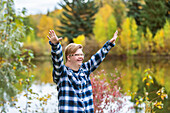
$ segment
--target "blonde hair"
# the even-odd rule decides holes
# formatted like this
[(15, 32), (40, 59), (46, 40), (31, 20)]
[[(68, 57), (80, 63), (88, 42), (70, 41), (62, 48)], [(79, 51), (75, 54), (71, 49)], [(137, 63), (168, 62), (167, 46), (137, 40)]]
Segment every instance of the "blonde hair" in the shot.
[(65, 59), (67, 62), (67, 56), (71, 54), (73, 54), (79, 49), (83, 49), (83, 46), (81, 44), (71, 43), (65, 47)]

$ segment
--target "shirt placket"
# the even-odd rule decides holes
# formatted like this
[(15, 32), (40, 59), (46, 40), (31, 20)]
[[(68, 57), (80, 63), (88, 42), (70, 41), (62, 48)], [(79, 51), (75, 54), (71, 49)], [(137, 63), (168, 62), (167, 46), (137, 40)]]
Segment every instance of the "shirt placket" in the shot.
[(83, 84), (84, 80), (80, 77), (80, 74), (78, 78), (79, 78), (79, 84), (80, 88), (79, 86), (80, 90), (80, 98), (82, 102), (83, 108), (84, 113), (85, 113), (85, 107), (83, 93)]

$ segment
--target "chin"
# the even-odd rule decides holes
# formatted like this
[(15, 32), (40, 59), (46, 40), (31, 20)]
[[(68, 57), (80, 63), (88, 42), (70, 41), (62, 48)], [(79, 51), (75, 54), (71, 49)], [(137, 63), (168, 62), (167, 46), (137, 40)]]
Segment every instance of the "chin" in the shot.
[(78, 66), (81, 66), (82, 64), (83, 63), (79, 63)]

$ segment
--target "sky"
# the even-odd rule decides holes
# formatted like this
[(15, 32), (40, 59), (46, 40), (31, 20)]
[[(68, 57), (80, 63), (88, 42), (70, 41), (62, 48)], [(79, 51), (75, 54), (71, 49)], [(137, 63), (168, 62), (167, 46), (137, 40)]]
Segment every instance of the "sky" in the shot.
[(35, 14), (41, 14), (39, 13), (44, 14), (48, 13), (47, 12), (47, 10), (51, 11), (55, 10), (54, 9), (56, 5), (58, 9), (60, 7), (56, 4), (58, 3), (63, 0), (14, 0), (14, 1), (16, 12), (21, 11), (24, 7), (28, 10), (27, 11), (26, 15)]

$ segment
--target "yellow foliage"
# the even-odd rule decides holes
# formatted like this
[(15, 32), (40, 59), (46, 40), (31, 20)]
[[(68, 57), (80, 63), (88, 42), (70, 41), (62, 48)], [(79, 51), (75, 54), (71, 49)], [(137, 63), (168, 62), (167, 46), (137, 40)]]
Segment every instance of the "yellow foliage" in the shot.
[[(149, 28), (146, 29), (146, 35), (145, 38), (146, 38), (146, 41), (145, 41), (145, 47), (147, 51), (151, 51), (150, 49), (152, 48), (153, 49), (152, 47), (153, 47), (153, 38), (152, 37), (153, 35), (152, 35), (152, 32), (149, 30)], [(151, 48), (150, 47), (151, 47)]]
[(95, 27), (94, 25), (93, 31), (95, 35), (95, 38), (97, 41), (103, 43), (101, 42), (105, 42), (107, 37), (106, 36), (106, 30), (104, 26), (105, 23), (103, 21), (102, 16), (98, 15), (96, 17), (95, 23)]
[(150, 86), (150, 83), (146, 83), (147, 86)]
[[(100, 14), (102, 16), (103, 22), (107, 22), (109, 17), (110, 17), (111, 14), (112, 16), (113, 11), (112, 7), (110, 5), (106, 4), (101, 8), (100, 7), (98, 14)], [(105, 25), (106, 28), (107, 26), (107, 24), (103, 24)]]
[(126, 18), (123, 23), (122, 27), (122, 31), (120, 35), (119, 34), (121, 46), (126, 50), (130, 48), (131, 42), (131, 36), (130, 23), (130, 18)]
[(110, 15), (109, 19), (108, 17), (108, 22), (107, 33), (107, 37), (110, 39), (113, 37), (114, 33), (117, 29), (117, 25), (115, 17), (112, 15)]
[(14, 65), (13, 70), (16, 70), (16, 67)]
[(31, 42), (31, 36), (29, 34), (26, 39), (27, 39), (26, 43), (30, 44)]
[(54, 23), (52, 18), (45, 15), (43, 15), (40, 20), (40, 22), (38, 26), (36, 27), (38, 27), (38, 31), (37, 35), (38, 37), (48, 39), (46, 38), (49, 33), (49, 29), (50, 30), (54, 28)]
[(50, 11), (50, 16), (57, 18), (56, 17), (58, 18), (61, 14), (62, 14), (63, 10), (64, 9), (59, 9), (55, 10), (51, 12)]
[(163, 30), (164, 28), (165, 37), (166, 39), (170, 39), (170, 23), (167, 19), (166, 21), (166, 25), (165, 23)]
[(151, 31), (150, 31), (148, 27), (146, 30), (146, 37), (147, 39), (151, 44), (152, 40), (152, 36), (153, 36)]
[(169, 45), (170, 41), (170, 22), (167, 20), (165, 25), (164, 26), (163, 31), (164, 29), (164, 48), (165, 52), (169, 53), (170, 51), (170, 43)]
[(95, 35), (95, 39), (102, 45), (99, 46), (103, 45), (103, 43), (112, 38), (112, 36), (116, 30), (117, 29), (117, 25), (115, 17), (113, 15), (113, 9), (110, 5), (106, 4), (105, 3), (103, 7), (99, 9), (98, 13), (96, 15), (95, 25), (94, 26), (93, 31)]
[[(61, 24), (60, 20), (55, 18), (53, 21), (54, 21), (54, 29), (57, 30), (60, 28), (58, 27), (62, 25)], [(57, 35), (60, 35), (58, 32)]]
[(156, 44), (155, 48), (156, 47), (155, 49), (158, 51), (162, 51), (161, 50), (164, 46), (164, 33), (163, 29), (162, 29), (158, 31), (155, 36), (153, 40)]
[(76, 38), (73, 38), (73, 42), (77, 44), (80, 44), (84, 46), (85, 44), (85, 36), (84, 35), (80, 35)]
[(154, 75), (155, 78), (158, 83), (163, 86), (165, 85), (165, 77), (164, 72), (165, 74), (165, 69), (160, 67), (156, 67), (155, 70), (157, 70)]

